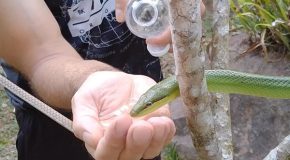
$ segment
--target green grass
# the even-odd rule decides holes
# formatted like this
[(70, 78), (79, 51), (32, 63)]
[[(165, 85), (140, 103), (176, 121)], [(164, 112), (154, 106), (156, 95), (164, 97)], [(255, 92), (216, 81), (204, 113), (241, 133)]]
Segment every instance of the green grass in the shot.
[(290, 10), (289, 3), (290, 5), (290, 0), (230, 0), (231, 11), (234, 15), (231, 21), (237, 28), (241, 28), (247, 31), (257, 39), (261, 42), (256, 44), (261, 46), (265, 54), (267, 54), (267, 49), (277, 50), (281, 53), (290, 53)]
[(163, 160), (180, 160), (180, 159), (177, 152), (174, 144), (169, 144), (168, 147), (167, 145), (163, 151)]

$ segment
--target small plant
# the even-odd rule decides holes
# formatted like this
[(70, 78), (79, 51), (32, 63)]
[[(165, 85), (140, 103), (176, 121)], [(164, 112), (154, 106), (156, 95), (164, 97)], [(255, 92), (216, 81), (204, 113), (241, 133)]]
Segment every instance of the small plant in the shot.
[(279, 52), (290, 53), (290, 20), (289, 22), (290, 16), (290, 0), (230, 0), (230, 4), (231, 10), (234, 14), (234, 23), (238, 28), (242, 28), (251, 33), (255, 37), (259, 39), (259, 43), (252, 47), (254, 48), (258, 48), (256, 47), (261, 46), (266, 56), (267, 54), (267, 48), (271, 46), (272, 49), (281, 49), (281, 45), (284, 50), (278, 50)]
[(180, 160), (180, 159), (177, 152), (174, 144), (168, 144), (170, 145), (166, 146), (163, 152), (164, 153), (163, 156), (164, 154), (163, 159), (166, 160)]

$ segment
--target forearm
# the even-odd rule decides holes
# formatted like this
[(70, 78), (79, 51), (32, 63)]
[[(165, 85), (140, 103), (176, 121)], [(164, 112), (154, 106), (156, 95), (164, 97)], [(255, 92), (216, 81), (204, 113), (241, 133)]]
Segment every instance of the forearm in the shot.
[(22, 73), (29, 82), (32, 87), (35, 94), (45, 102), (54, 107), (66, 109), (70, 109), (70, 102), (73, 94), (90, 73), (100, 70), (114, 70), (113, 68), (103, 63), (95, 61), (84, 61), (79, 55), (64, 39), (61, 34), (58, 24), (44, 2), (41, 0), (28, 0), (24, 1), (16, 0), (10, 0), (8, 1), (0, 1), (0, 22), (1, 26), (0, 33), (0, 55), (7, 63), (11, 65), (17, 70)]
[(86, 78), (92, 73), (97, 71), (108, 70), (116, 70), (110, 66), (94, 60), (85, 60), (67, 57), (61, 56), (56, 56), (43, 62), (37, 67), (29, 81), (30, 81), (31, 86), (36, 95), (44, 101), (51, 106), (62, 109), (69, 110), (71, 109), (71, 99), (74, 94), (81, 85)]

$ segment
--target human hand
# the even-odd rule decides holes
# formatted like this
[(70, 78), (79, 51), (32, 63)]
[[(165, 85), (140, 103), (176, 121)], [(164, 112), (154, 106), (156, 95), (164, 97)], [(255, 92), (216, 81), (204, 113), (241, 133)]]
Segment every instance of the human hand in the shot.
[[(171, 32), (170, 28), (168, 27), (162, 34), (155, 37), (150, 37), (146, 39), (146, 43), (151, 45), (152, 46), (165, 46), (172, 43)], [(115, 0), (115, 10), (116, 18), (118, 22), (124, 22), (125, 20), (126, 11), (126, 7), (128, 2), (128, 0)], [(205, 6), (203, 2), (201, 2), (201, 12), (202, 16), (204, 15), (205, 11)], [(170, 52), (172, 52), (172, 46), (169, 51)]]
[[(167, 44), (171, 44), (172, 42), (171, 31), (169, 26), (162, 34), (154, 37), (150, 37), (146, 39), (146, 43), (154, 46), (166, 46)], [(203, 16), (205, 12), (205, 6), (203, 2), (201, 2), (201, 15)], [(169, 50), (169, 52), (172, 52), (173, 48), (172, 50), (172, 45), (169, 46), (171, 46)]]
[[(115, 12), (117, 21), (120, 22), (120, 23), (125, 21), (126, 10), (127, 4), (129, 0), (115, 0)], [(205, 6), (203, 2), (201, 2), (201, 11), (202, 15), (204, 14), (205, 10)]]
[(110, 160), (140, 160), (141, 158), (148, 159), (153, 158), (158, 155), (164, 146), (170, 142), (175, 133), (175, 127), (173, 121), (167, 117), (169, 114), (168, 108), (164, 107), (161, 108), (156, 112), (140, 119), (134, 119), (129, 116), (130, 104), (134, 103), (148, 88), (155, 84), (153, 80), (145, 76), (127, 74), (122, 72), (110, 72), (104, 71), (91, 74), (76, 93), (72, 100), (73, 122), (73, 129), (76, 136), (82, 140), (83, 140), (88, 151), (95, 159)]

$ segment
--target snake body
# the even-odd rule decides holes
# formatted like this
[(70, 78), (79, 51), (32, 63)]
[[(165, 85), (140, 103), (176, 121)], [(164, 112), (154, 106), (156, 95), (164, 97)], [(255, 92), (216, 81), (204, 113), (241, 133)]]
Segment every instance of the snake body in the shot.
[[(206, 70), (205, 75), (207, 86), (209, 92), (217, 93), (238, 94), (247, 95), (277, 99), (290, 99), (290, 77), (285, 77), (269, 76), (261, 75), (239, 72), (228, 70)], [(167, 78), (153, 86), (148, 91), (144, 93), (133, 107), (130, 113), (133, 117), (145, 115), (152, 112), (175, 99), (180, 95), (179, 90), (178, 83), (175, 76), (170, 76), (172, 77)]]

